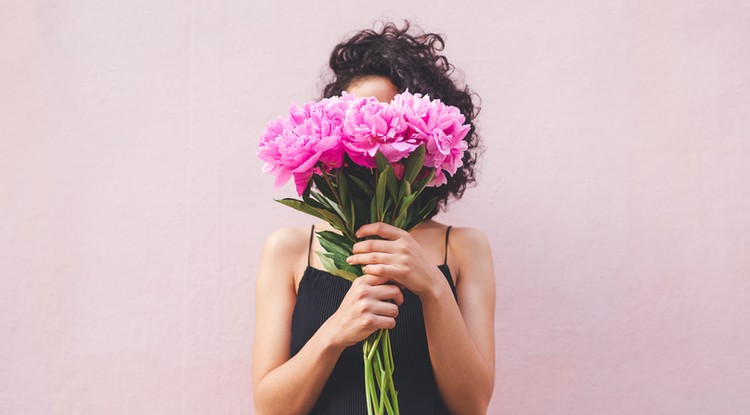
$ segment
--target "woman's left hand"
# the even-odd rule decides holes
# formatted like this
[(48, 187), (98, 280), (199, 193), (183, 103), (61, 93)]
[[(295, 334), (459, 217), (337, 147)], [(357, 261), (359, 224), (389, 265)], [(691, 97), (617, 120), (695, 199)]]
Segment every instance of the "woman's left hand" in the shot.
[(370, 239), (356, 243), (353, 247), (353, 255), (347, 259), (348, 263), (364, 265), (363, 270), (366, 274), (374, 275), (386, 278), (406, 288), (421, 297), (427, 294), (445, 280), (438, 268), (430, 262), (424, 250), (408, 232), (382, 222), (363, 225), (356, 233), (356, 237), (378, 236), (384, 239)]

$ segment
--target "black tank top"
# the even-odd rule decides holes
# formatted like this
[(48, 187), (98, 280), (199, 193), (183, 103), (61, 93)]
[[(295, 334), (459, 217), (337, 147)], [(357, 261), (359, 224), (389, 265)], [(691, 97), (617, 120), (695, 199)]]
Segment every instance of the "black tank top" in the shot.
[[(407, 415), (430, 415), (449, 414), (437, 390), (429, 355), (421, 301), (418, 296), (404, 289), (404, 301), (399, 309), (395, 328), (390, 331), (395, 367), (393, 375), (401, 413)], [(310, 266), (308, 252), (308, 265), (300, 282), (292, 318), (291, 333), (291, 356), (295, 355), (322, 325), (337, 309), (351, 286), (351, 282)], [(317, 402), (310, 414), (343, 415), (366, 414), (362, 342), (343, 350)], [(451, 227), (447, 228), (445, 242), (445, 261), (438, 267), (446, 278), (456, 299), (456, 290), (447, 263), (447, 250), (448, 238)]]

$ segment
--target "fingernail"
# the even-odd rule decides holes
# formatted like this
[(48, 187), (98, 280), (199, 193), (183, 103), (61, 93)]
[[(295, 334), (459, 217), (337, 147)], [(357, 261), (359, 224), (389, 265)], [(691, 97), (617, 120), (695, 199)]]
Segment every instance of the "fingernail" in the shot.
[(347, 263), (351, 263), (352, 261), (352, 256), (350, 256), (346, 258)]

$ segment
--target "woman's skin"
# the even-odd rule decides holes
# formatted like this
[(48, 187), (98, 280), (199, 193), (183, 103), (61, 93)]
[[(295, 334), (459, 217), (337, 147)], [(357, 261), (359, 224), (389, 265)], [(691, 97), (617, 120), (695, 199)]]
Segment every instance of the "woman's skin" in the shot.
[[(494, 327), (495, 285), (491, 252), (486, 237), (477, 229), (455, 227), (451, 230), (448, 249), (448, 264), (457, 290), (458, 304), (454, 299), (447, 280), (437, 266), (443, 262), (446, 225), (428, 219), (409, 233), (384, 223), (367, 224), (358, 230), (357, 237), (377, 235), (385, 240), (368, 240), (356, 244), (349, 263), (365, 265), (365, 275), (355, 280), (339, 308), (321, 327), (294, 357), (290, 357), (291, 321), (298, 288), (308, 260), (309, 228), (283, 228), (272, 233), (266, 240), (257, 277), (256, 298), (256, 323), (253, 357), (254, 401), (258, 414), (306, 414), (313, 408), (343, 349), (365, 339), (377, 329), (394, 327), (399, 305), (403, 302), (402, 286), (419, 296), (422, 303), (430, 357), (437, 386), (443, 400), (451, 414), (485, 414), (494, 387)], [(346, 91), (358, 97), (373, 96), (387, 103), (398, 91), (388, 78), (372, 76), (353, 82)], [(312, 267), (324, 269), (316, 254), (310, 256)], [(315, 225), (317, 231), (332, 229), (326, 222)], [(313, 251), (322, 249), (314, 238)]]

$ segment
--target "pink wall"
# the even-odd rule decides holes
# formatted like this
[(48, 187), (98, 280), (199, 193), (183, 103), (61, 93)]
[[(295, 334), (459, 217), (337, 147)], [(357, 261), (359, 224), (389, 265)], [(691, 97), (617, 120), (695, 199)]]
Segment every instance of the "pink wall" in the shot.
[(345, 33), (368, 25), (375, 17), (406, 17), (448, 35), (447, 53), (484, 100), (481, 124), (487, 147), (479, 186), (441, 218), (449, 224), (482, 227), (493, 245), (497, 270), (497, 386), (490, 414), (750, 414), (750, 8), (746, 1), (675, 1), (487, 2), (468, 5), (455, 1), (403, 2), (312, 2), (278, 5), (240, 1), (90, 1), (42, 2), (6, 0), (0, 8), (0, 414), (250, 414), (254, 275), (263, 238), (273, 229), (288, 224), (307, 226), (311, 219), (274, 204), (271, 199), (291, 192), (274, 193), (253, 152), (264, 123), (292, 103), (315, 97), (329, 50)]

